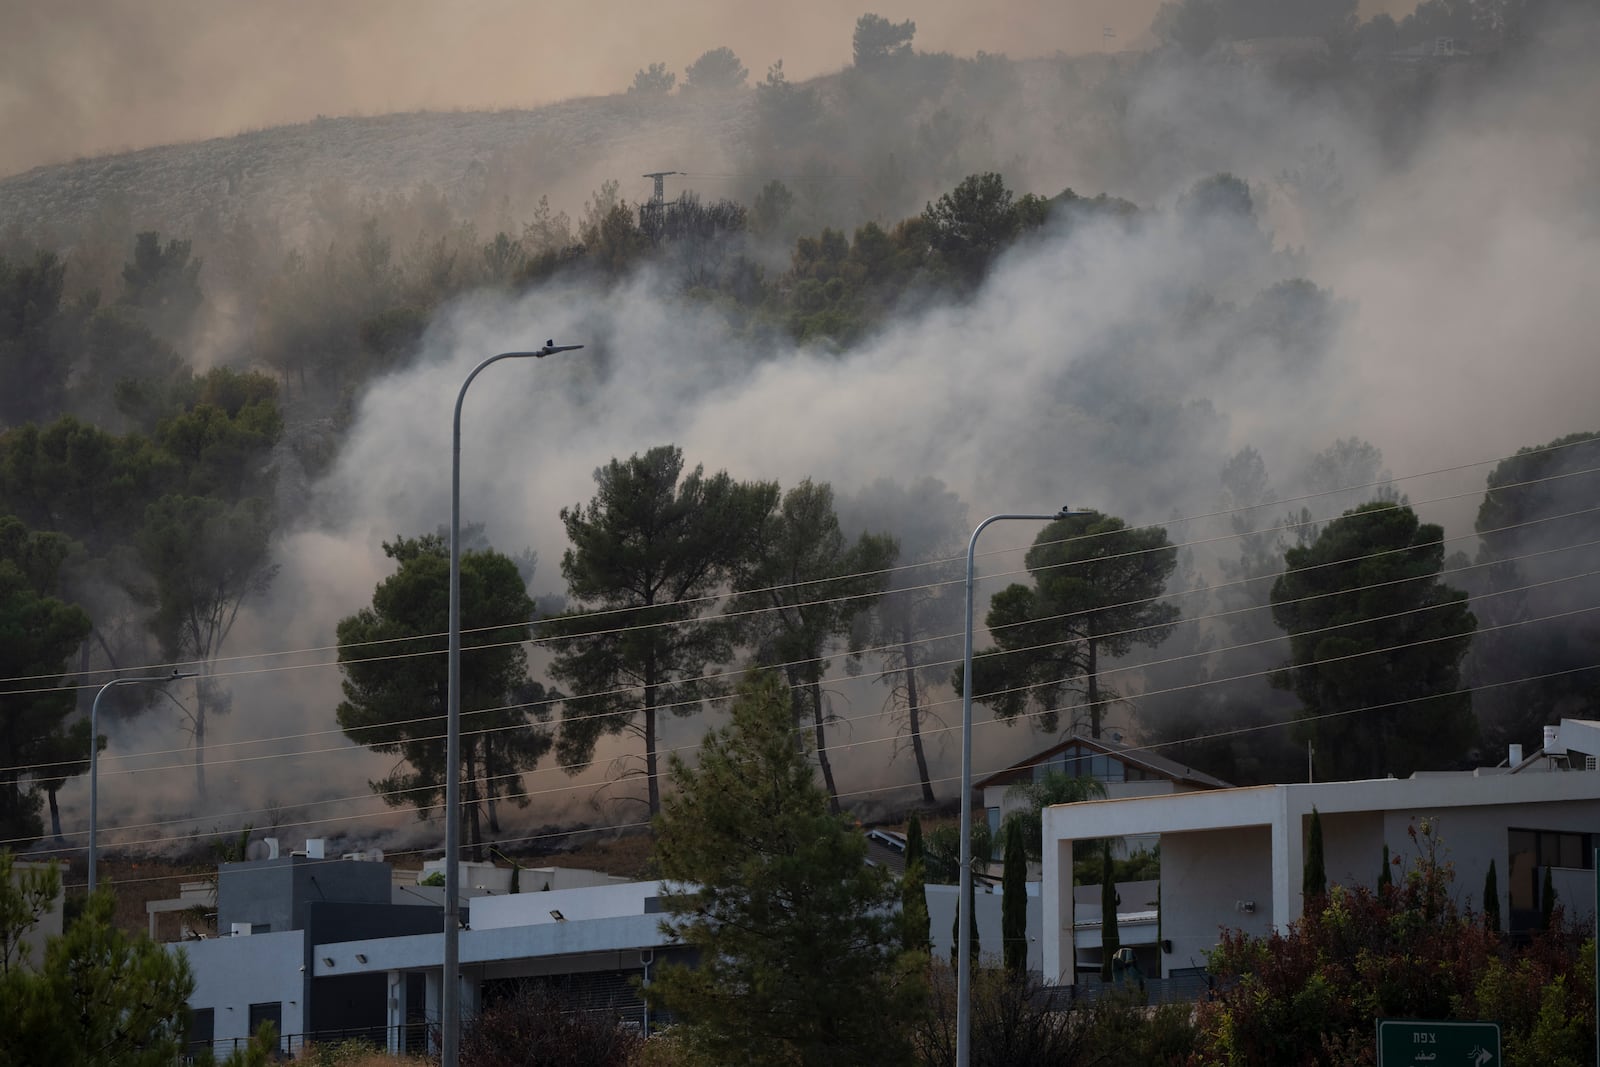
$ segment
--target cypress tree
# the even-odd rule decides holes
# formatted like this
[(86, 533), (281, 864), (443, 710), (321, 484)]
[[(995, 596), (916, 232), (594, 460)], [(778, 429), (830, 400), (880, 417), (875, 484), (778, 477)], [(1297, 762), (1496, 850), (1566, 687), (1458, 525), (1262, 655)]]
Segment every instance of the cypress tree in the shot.
[(1547, 932), (1551, 927), (1556, 899), (1556, 894), (1553, 884), (1551, 867), (1547, 865), (1544, 869), (1544, 877), (1542, 886), (1541, 897), (1540, 929)]
[(1117, 916), (1117, 899), (1110, 839), (1102, 842), (1102, 957), (1101, 977), (1103, 982), (1111, 982), (1113, 973), (1113, 956), (1120, 947), (1120, 941)]
[(1303, 873), (1303, 898), (1306, 905), (1326, 895), (1327, 887), (1324, 853), (1323, 837), (1319, 813), (1314, 806), (1311, 815), (1306, 858)]
[(1025, 974), (1027, 965), (1027, 934), (1026, 859), (1023, 835), (1016, 825), (1008, 826), (1005, 836), (1002, 888), (1002, 922), (1003, 956), (1006, 970), (1019, 979)]
[[(980, 947), (977, 921), (975, 912), (976, 878), (969, 881), (966, 910), (970, 918), (970, 957), (974, 970), (978, 967), (980, 959)], [(959, 923), (961, 910), (959, 905), (952, 922), (951, 935), (951, 963), (953, 969), (958, 967), (959, 959)]]
[(1391, 890), (1393, 885), (1390, 852), (1387, 843), (1384, 843), (1382, 853), (1382, 864), (1377, 883), (1380, 896), (1386, 895)]
[(1490, 932), (1499, 933), (1501, 929), (1501, 920), (1496, 867), (1495, 861), (1491, 859), (1485, 879), (1483, 902), (1483, 913), (1485, 926)]
[(930, 922), (925, 892), (925, 866), (920, 819), (913, 813), (907, 827), (906, 868), (901, 882), (902, 942), (905, 948), (925, 953), (929, 951)]

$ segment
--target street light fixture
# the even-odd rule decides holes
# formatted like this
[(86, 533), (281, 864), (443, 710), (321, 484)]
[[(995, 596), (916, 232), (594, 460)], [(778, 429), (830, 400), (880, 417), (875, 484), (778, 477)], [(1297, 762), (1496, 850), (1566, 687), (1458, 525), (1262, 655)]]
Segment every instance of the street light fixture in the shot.
[(480, 372), (497, 361), (513, 358), (541, 358), (556, 353), (581, 349), (582, 345), (556, 345), (549, 340), (541, 350), (502, 352), (479, 363), (462, 383), (454, 409), (452, 449), (451, 526), (449, 548), (449, 621), (447, 739), (446, 769), (445, 898), (443, 925), (443, 968), (441, 1018), (441, 1067), (458, 1067), (460, 1024), (459, 954), (460, 747), (460, 487), (461, 413), (467, 389)]
[(982, 521), (971, 535), (966, 560), (963, 689), (963, 711), (959, 885), (957, 905), (958, 976), (957, 1067), (969, 1067), (971, 1036), (971, 954), (972, 858), (971, 826), (972, 814), (972, 679), (975, 551), (979, 535), (992, 523), (1003, 520), (1054, 521), (1089, 512), (1064, 507), (1054, 514), (996, 514)]
[(90, 812), (88, 858), (88, 892), (92, 896), (97, 887), (97, 773), (99, 742), (98, 727), (98, 710), (101, 699), (108, 690), (118, 685), (139, 684), (160, 684), (196, 676), (192, 671), (187, 673), (174, 670), (171, 674), (163, 676), (131, 677), (114, 679), (104, 684), (97, 692), (91, 707), (90, 800)]

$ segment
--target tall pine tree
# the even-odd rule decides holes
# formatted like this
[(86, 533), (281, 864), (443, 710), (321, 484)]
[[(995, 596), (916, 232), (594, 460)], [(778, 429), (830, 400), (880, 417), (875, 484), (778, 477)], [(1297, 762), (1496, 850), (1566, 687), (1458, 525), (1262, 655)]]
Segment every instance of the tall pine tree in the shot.
[(740, 685), (728, 727), (707, 733), (695, 768), (674, 754), (669, 761), (673, 786), (656, 821), (656, 860), (666, 884), (664, 929), (699, 952), (698, 967), (664, 966), (645, 994), (654, 1007), (672, 1012), (697, 1062), (808, 1065), (908, 1062), (907, 1025), (926, 995), (920, 954), (902, 949), (894, 909), (898, 889), (884, 868), (867, 865), (865, 836), (849, 819), (831, 813), (804, 748), (796, 745), (789, 693), (777, 675), (758, 671)]

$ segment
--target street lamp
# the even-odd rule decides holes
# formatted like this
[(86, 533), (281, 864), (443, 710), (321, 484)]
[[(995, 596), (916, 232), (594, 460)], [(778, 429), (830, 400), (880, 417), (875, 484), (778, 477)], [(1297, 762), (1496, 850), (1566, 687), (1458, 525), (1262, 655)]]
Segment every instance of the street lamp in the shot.
[(502, 352), (479, 363), (463, 382), (454, 409), (452, 449), (451, 526), (449, 547), (448, 694), (445, 817), (445, 901), (443, 923), (444, 942), (441, 1017), (441, 1067), (457, 1067), (459, 1056), (460, 1018), (459, 951), (460, 752), (460, 487), (461, 413), (467, 389), (480, 372), (495, 362), (511, 358), (541, 358), (556, 353), (581, 349), (582, 345), (556, 345), (549, 340), (541, 350)]
[(972, 804), (972, 681), (975, 551), (979, 535), (992, 523), (1003, 520), (1055, 521), (1087, 512), (1064, 507), (1054, 514), (996, 514), (982, 521), (974, 531), (969, 542), (966, 561), (963, 690), (963, 711), (959, 885), (957, 907), (958, 974), (957, 1067), (969, 1067), (971, 1036), (970, 1002), (971, 970), (972, 876), (971, 808)]
[(98, 710), (101, 699), (108, 690), (118, 685), (137, 684), (161, 684), (175, 680), (194, 677), (194, 673), (185, 673), (174, 670), (171, 674), (163, 676), (131, 677), (114, 679), (104, 684), (97, 692), (91, 707), (90, 802), (89, 842), (88, 847), (88, 892), (92, 896), (97, 886), (97, 773), (99, 742), (98, 727)]

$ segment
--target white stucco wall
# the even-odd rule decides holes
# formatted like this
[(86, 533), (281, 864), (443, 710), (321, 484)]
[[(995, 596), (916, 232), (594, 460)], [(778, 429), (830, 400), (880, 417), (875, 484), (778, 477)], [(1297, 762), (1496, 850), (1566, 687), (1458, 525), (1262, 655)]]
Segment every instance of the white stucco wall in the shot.
[[(935, 959), (951, 960), (952, 941), (959, 890), (955, 885), (927, 884), (924, 889), (929, 912), (931, 953)], [(977, 919), (980, 957), (997, 965), (1003, 960), (1002, 895), (1000, 888), (995, 886), (992, 893), (979, 886), (975, 896), (975, 912)], [(1042, 960), (1039, 933), (1041, 929), (1041, 908), (1038, 883), (1027, 883), (1028, 969), (1038, 971)]]
[(1266, 826), (1248, 826), (1169, 835), (1163, 837), (1161, 876), (1161, 938), (1172, 943), (1171, 953), (1163, 952), (1163, 977), (1174, 968), (1205, 967), (1205, 952), (1217, 944), (1220, 928), (1241, 929), (1260, 936), (1270, 932), (1272, 924), (1272, 876), (1270, 854), (1270, 829)]
[[(1255, 933), (1285, 928), (1302, 913), (1301, 884), (1310, 814), (1314, 806), (1322, 816), (1325, 860), (1331, 882), (1372, 886), (1377, 880), (1385, 840), (1393, 853), (1411, 862), (1417, 854), (1407, 829), (1427, 818), (1436, 829), (1441, 859), (1455, 866), (1457, 899), (1478, 908), (1489, 860), (1496, 862), (1505, 917), (1509, 828), (1600, 833), (1600, 772), (1567, 772), (1546, 774), (1436, 775), (1415, 778), (1257, 787), (1055, 806), (1044, 812), (1044, 973), (1062, 973), (1062, 961), (1073, 959), (1070, 895), (1062, 891), (1064, 876), (1070, 885), (1070, 843), (1073, 839), (1148, 833), (1162, 834), (1163, 937), (1174, 942), (1163, 969), (1201, 965), (1219, 927), (1239, 927)], [(1594, 873), (1556, 870), (1557, 893), (1572, 919), (1593, 917)], [(1242, 912), (1238, 902), (1254, 900), (1254, 911)]]
[(186, 954), (195, 980), (195, 992), (189, 1001), (192, 1009), (214, 1009), (214, 1040), (220, 1048), (249, 1037), (249, 1005), (274, 1002), (281, 1004), (282, 1034), (297, 1034), (305, 1032), (301, 969), (304, 958), (304, 933), (298, 930), (238, 937), (226, 937), (169, 945), (169, 951)]
[[(656, 881), (592, 885), (586, 887), (475, 898), (471, 905), (471, 922), (473, 930), (485, 930), (523, 925), (578, 921), (644, 914), (646, 900), (661, 896), (661, 883)], [(552, 917), (552, 911), (561, 913), (562, 921)]]

